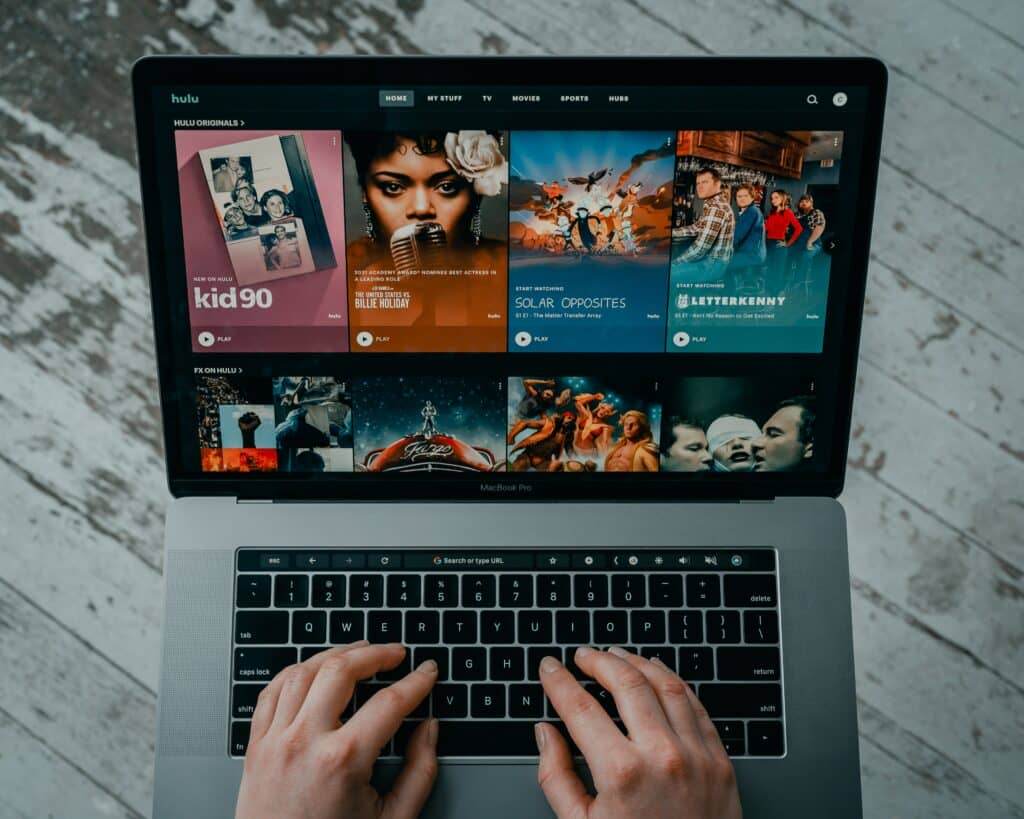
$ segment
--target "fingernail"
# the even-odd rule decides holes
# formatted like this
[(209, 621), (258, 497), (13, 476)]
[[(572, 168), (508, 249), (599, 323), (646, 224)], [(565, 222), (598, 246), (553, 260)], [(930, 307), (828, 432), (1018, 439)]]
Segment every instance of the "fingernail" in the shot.
[(437, 662), (433, 659), (427, 659), (417, 666), (416, 670), (424, 673), (435, 674), (438, 670)]
[(439, 724), (437, 718), (432, 718), (428, 721), (427, 734), (427, 739), (432, 745), (436, 745), (438, 737), (438, 732)]
[(629, 653), (622, 648), (617, 646), (609, 647), (608, 652), (612, 654), (621, 658), (629, 657)]
[(656, 656), (650, 658), (650, 661), (654, 664), (664, 669), (668, 669), (667, 665)]
[(543, 753), (545, 743), (546, 739), (544, 725), (543, 723), (535, 723), (535, 739), (539, 753)]
[(576, 658), (582, 658), (594, 653), (594, 649), (588, 646), (579, 646), (576, 651)]
[(555, 658), (551, 656), (546, 656), (542, 660), (540, 666), (542, 671), (550, 673), (556, 671), (561, 667), (561, 663)]
[(360, 646), (365, 645), (369, 645), (369, 641), (365, 639), (360, 639), (362, 640), (355, 641), (349, 644), (352, 647)]

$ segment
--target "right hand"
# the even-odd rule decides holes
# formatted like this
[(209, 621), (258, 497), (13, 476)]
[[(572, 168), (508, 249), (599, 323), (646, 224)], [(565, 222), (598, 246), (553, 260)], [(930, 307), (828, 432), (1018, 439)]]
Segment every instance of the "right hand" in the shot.
[(598, 795), (590, 796), (574, 769), (569, 747), (561, 734), (550, 725), (538, 722), (536, 731), (540, 755), (538, 780), (551, 807), (560, 819), (620, 819), (637, 816), (646, 819), (741, 819), (742, 814), (733, 766), (707, 713), (687, 684), (661, 662), (642, 658), (615, 647), (606, 652), (583, 647), (576, 652), (576, 664), (611, 693), (628, 735), (624, 735), (604, 710), (561, 663), (548, 656), (542, 661), (540, 678), (547, 695), (590, 767)]

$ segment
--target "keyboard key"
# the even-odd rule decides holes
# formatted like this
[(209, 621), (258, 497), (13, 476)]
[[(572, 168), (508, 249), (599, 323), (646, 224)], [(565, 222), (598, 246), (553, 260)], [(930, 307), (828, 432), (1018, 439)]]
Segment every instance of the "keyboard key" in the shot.
[(263, 684), (235, 684), (232, 690), (232, 717), (250, 719), (254, 713), (259, 693), (267, 686)]
[(368, 614), (367, 627), (367, 639), (372, 643), (379, 643), (402, 642), (402, 613), (398, 611), (373, 611)]
[(555, 642), (569, 644), (589, 644), (591, 640), (590, 631), (590, 613), (586, 611), (557, 611), (555, 615)]
[(542, 659), (547, 656), (553, 656), (561, 662), (563, 655), (562, 648), (555, 646), (531, 646), (527, 648), (527, 658), (526, 679), (535, 681), (539, 681), (539, 666)]
[(318, 654), (331, 648), (331, 646), (323, 645), (319, 646), (305, 646), (300, 649), (300, 660), (303, 662)]
[(630, 612), (632, 642), (639, 644), (661, 644), (666, 641), (665, 618), (665, 613), (659, 610), (643, 610)]
[(280, 611), (238, 611), (235, 616), (235, 642), (241, 644), (272, 644), (288, 642), (288, 613)]
[(627, 611), (596, 611), (594, 615), (594, 642), (604, 645), (621, 645), (628, 642)]
[(743, 615), (743, 629), (745, 642), (757, 644), (773, 644), (779, 642), (778, 625), (778, 614), (773, 611), (745, 611)]
[(297, 611), (293, 613), (292, 632), (292, 642), (298, 644), (322, 644), (327, 642), (327, 613), (323, 611)]
[(714, 644), (723, 643), (740, 643), (740, 619), (738, 611), (719, 610), (706, 612), (707, 641)]
[(574, 645), (565, 646), (564, 652), (565, 664), (566, 668), (577, 680), (582, 680), (590, 677), (576, 664), (576, 652), (580, 646)]
[(668, 574), (664, 575), (650, 575), (649, 583), (650, 589), (650, 605), (657, 607), (665, 607), (678, 608), (683, 605), (683, 580), (681, 576)]
[(499, 599), (501, 608), (527, 608), (533, 606), (533, 578), (529, 575), (501, 575), (499, 579), (499, 586), (500, 590)]
[(439, 613), (435, 611), (420, 611), (405, 611), (405, 641), (409, 644), (435, 644), (440, 642), (440, 622)]
[(350, 643), (358, 640), (365, 639), (364, 616), (362, 611), (342, 610), (330, 611), (330, 643), (337, 645)]
[(439, 727), (437, 752), (440, 757), (457, 756), (474, 757), (493, 756), (538, 757), (533, 723), (526, 721), (453, 720), (441, 723)]
[(275, 580), (275, 607), (304, 607), (308, 606), (309, 592), (308, 576), (303, 575), (276, 575)]
[(232, 723), (230, 745), (230, 753), (234, 756), (244, 756), (249, 742), (251, 726), (251, 721), (236, 721)]
[(475, 718), (505, 718), (505, 686), (498, 684), (478, 684), (472, 686), (470, 695), (471, 707), (471, 716)]
[(776, 579), (774, 575), (768, 574), (750, 574), (748, 575), (727, 575), (724, 579), (724, 589), (725, 605), (729, 607), (746, 608), (760, 607), (773, 608), (777, 606)]
[(772, 720), (766, 721), (753, 720), (747, 723), (747, 743), (748, 751), (751, 756), (782, 756), (785, 752), (783, 726), (781, 721)]
[(402, 567), (403, 557), (402, 552), (370, 552), (366, 554), (367, 567), (371, 569), (394, 569)]
[[(431, 692), (433, 715), (441, 719), (458, 718), (468, 716), (468, 707), (469, 697), (467, 685), (454, 683), (437, 683)], [(443, 725), (442, 731), (446, 729), (448, 725)]]
[(509, 644), (515, 642), (515, 617), (513, 611), (486, 611), (480, 613), (480, 642), (484, 644)]
[(429, 575), (424, 578), (424, 605), (428, 607), (448, 608), (457, 607), (458, 601), (457, 578), (453, 576)]
[(416, 647), (413, 651), (413, 665), (416, 666), (429, 659), (434, 659), (438, 666), (438, 681), (444, 681), (450, 679), (449, 658), (449, 649), (446, 647), (433, 646), (429, 647)]
[(543, 689), (539, 684), (520, 683), (509, 686), (508, 697), (509, 695), (508, 706), (509, 716), (515, 718), (526, 718), (541, 719), (544, 714), (544, 703), (545, 699)]
[(712, 648), (701, 646), (703, 647), (680, 647), (679, 652), (679, 661), (677, 672), (681, 678), (688, 682), (695, 681), (714, 680), (714, 669)]
[(462, 680), (473, 681), (486, 679), (486, 650), (482, 648), (454, 648), (452, 652), (452, 661), (451, 677), (455, 680)]
[(782, 711), (781, 685), (777, 683), (706, 683), (699, 686), (698, 696), (712, 718), (737, 718), (781, 717)]
[(269, 681), (284, 668), (297, 662), (297, 649), (289, 647), (245, 647), (235, 649), (234, 656), (234, 679), (240, 681)]
[(551, 613), (547, 611), (519, 611), (518, 616), (518, 642), (522, 644), (546, 644), (552, 642), (553, 638)]
[(688, 605), (692, 607), (715, 607), (720, 605), (720, 583), (718, 575), (708, 574), (693, 574), (686, 577), (686, 600)]
[(353, 700), (354, 698), (354, 708), (357, 710), (362, 707), (377, 693), (387, 687), (387, 683), (359, 681), (355, 686)]
[(259, 556), (259, 567), (266, 569), (279, 570), (291, 568), (291, 554), (286, 552), (279, 553), (261, 553)]
[(336, 607), (344, 604), (345, 598), (345, 575), (314, 575), (312, 582), (312, 605), (316, 607)]
[(493, 608), (496, 604), (495, 576), (491, 575), (464, 575), (462, 579), (462, 606), (469, 608)]
[[(406, 656), (402, 657), (400, 662), (391, 669), (384, 671), (377, 672), (374, 676), (374, 680), (383, 680), (390, 683), (400, 679), (410, 673), (413, 669), (413, 652), (406, 648)], [(395, 614), (400, 613), (396, 611)]]
[(699, 644), (703, 642), (703, 614), (699, 611), (683, 610), (679, 611), (668, 612), (668, 622), (669, 642), (676, 644)]
[(745, 736), (744, 723), (739, 720), (713, 720), (713, 724), (718, 732), (720, 737), (723, 741), (728, 739), (733, 740), (737, 739), (743, 741)]
[(728, 756), (733, 757), (745, 755), (745, 745), (744, 741), (741, 737), (740, 739), (726, 739), (722, 740), (724, 748)]
[(271, 600), (271, 580), (269, 575), (242, 575), (238, 577), (236, 595), (236, 604), (238, 608), (246, 608), (269, 607)]
[(370, 575), (360, 574), (350, 576), (349, 606), (360, 608), (380, 608), (384, 605), (383, 588), (383, 578), (379, 575)]
[(393, 608), (418, 608), (421, 604), (421, 578), (417, 575), (388, 575), (387, 580), (387, 606)]
[(522, 647), (509, 647), (505, 648), (490, 648), (490, 679), (498, 681), (520, 681), (525, 679), (525, 653)]
[(472, 644), (477, 642), (477, 615), (475, 611), (446, 611), (443, 615), (443, 643), (448, 644)]
[(605, 574), (592, 574), (577, 574), (574, 579), (574, 603), (577, 608), (602, 608), (608, 606), (608, 582)]
[(361, 569), (366, 567), (366, 557), (364, 553), (342, 552), (344, 553), (334, 554), (332, 558), (332, 568), (346, 570)]
[(780, 679), (780, 659), (778, 647), (744, 647), (721, 647), (717, 649), (718, 680), (727, 681), (771, 681)]
[(657, 657), (663, 663), (672, 671), (676, 671), (676, 648), (669, 646), (643, 646), (641, 649), (641, 656), (650, 659)]
[(569, 574), (551, 575), (547, 574), (537, 576), (537, 605), (546, 608), (560, 608), (572, 606), (570, 592), (571, 587)]
[(646, 600), (644, 575), (638, 574), (633, 575), (611, 575), (611, 594), (612, 606), (617, 608), (628, 607), (641, 607), (645, 605)]
[(612, 694), (595, 682), (588, 681), (583, 683), (584, 689), (596, 699), (609, 716), (615, 719), (620, 717)]

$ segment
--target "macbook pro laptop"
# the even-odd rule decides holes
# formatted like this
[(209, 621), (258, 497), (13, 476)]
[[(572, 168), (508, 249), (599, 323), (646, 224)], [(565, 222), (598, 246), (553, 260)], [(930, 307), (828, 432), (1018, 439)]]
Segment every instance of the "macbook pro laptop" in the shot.
[[(424, 815), (453, 818), (551, 815), (537, 783), (533, 722), (561, 723), (543, 698), (536, 666), (546, 653), (571, 661), (576, 645), (624, 646), (675, 668), (705, 704), (735, 764), (745, 817), (861, 816), (861, 807), (845, 517), (836, 498), (843, 487), (885, 92), (884, 66), (866, 59), (155, 58), (141, 59), (132, 75), (171, 504), (166, 528), (166, 596), (156, 744), (155, 817), (225, 817), (233, 813), (256, 695), (279, 670), (329, 647), (362, 638), (410, 647), (402, 667), (359, 684), (348, 712), (425, 657), (439, 661), (440, 682), (383, 751), (374, 776), (385, 787), (398, 770), (410, 731), (425, 716), (439, 717), (440, 774)], [(617, 717), (613, 700), (590, 680), (586, 687)]]

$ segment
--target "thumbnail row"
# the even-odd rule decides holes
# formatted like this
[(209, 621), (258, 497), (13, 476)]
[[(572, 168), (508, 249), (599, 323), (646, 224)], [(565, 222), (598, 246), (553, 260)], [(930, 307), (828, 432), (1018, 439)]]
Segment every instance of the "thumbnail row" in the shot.
[(830, 131), (666, 131), (263, 131), (177, 130), (176, 144), (188, 307), (194, 352), (820, 352), (824, 333), (843, 134)]
[(195, 389), (201, 468), (204, 472), (397, 472), (422, 473), (545, 472), (758, 472), (812, 470), (818, 462), (814, 447), (816, 404), (813, 381), (791, 377), (728, 378), (690, 377), (668, 384), (618, 377), (520, 377), (504, 379), (463, 377), (396, 376), (347, 379), (327, 376), (252, 377), (244, 376), (199, 376)]

